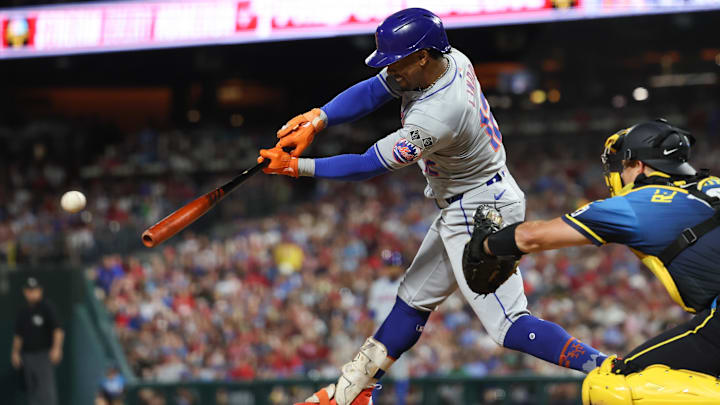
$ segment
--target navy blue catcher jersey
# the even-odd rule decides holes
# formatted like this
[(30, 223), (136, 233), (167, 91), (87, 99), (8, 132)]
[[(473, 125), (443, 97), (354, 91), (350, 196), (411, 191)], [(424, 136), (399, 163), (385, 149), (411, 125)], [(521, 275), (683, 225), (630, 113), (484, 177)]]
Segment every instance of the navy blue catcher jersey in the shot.
[(705, 201), (689, 193), (684, 187), (695, 187), (707, 195), (720, 197), (720, 178), (708, 177), (690, 186), (658, 185), (644, 185), (612, 198), (592, 202), (563, 217), (564, 221), (598, 246), (608, 243), (620, 243), (628, 246), (661, 281), (675, 302), (691, 313), (710, 307), (713, 299), (720, 294), (720, 226), (708, 233), (678, 255), (667, 268), (656, 256), (680, 236), (681, 232), (702, 222), (714, 215), (714, 209)]

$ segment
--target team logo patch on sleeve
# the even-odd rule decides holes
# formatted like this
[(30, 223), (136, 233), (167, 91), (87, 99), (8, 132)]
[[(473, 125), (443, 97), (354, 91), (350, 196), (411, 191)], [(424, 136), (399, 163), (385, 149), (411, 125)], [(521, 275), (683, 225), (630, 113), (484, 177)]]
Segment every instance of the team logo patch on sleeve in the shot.
[(419, 159), (421, 154), (420, 148), (412, 143), (405, 139), (400, 139), (395, 145), (393, 149), (393, 156), (396, 161), (401, 164), (413, 162)]

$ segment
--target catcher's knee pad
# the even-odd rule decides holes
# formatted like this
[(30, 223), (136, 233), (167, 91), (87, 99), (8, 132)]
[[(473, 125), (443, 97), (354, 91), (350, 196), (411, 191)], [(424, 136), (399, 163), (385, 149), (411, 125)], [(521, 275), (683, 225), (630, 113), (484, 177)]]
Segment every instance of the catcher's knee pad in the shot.
[(720, 380), (709, 375), (687, 370), (676, 370), (663, 365), (651, 365), (641, 371), (627, 375), (617, 374), (612, 371), (615, 355), (605, 360), (601, 366), (595, 369), (585, 378), (582, 388), (582, 400), (584, 405), (667, 405), (671, 404), (686, 405), (701, 405), (720, 404)]
[(376, 375), (379, 370), (387, 371), (395, 360), (388, 356), (387, 348), (380, 342), (372, 337), (369, 337), (365, 342), (358, 353), (352, 361), (344, 365), (341, 370), (342, 374), (339, 379), (336, 386), (335, 398), (338, 405), (349, 405), (365, 389), (373, 386), (377, 381)]

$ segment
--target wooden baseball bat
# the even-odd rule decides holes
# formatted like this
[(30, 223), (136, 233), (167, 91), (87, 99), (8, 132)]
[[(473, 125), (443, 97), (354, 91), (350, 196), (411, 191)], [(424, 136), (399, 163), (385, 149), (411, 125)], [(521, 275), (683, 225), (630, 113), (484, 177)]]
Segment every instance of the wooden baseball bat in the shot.
[(246, 170), (225, 184), (206, 194), (196, 199), (175, 211), (146, 230), (142, 234), (142, 241), (145, 246), (149, 247), (153, 247), (158, 245), (176, 234), (199, 218), (207, 212), (218, 202), (234, 190), (242, 183), (269, 164), (270, 160), (266, 158), (264, 161)]

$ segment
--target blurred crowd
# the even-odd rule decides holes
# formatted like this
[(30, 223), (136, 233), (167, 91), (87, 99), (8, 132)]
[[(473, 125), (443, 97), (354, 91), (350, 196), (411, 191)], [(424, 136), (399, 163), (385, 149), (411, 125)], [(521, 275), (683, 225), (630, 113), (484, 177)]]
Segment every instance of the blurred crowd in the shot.
[[(0, 176), (0, 259), (5, 264), (66, 259), (91, 266), (98, 293), (110, 312), (133, 371), (143, 379), (162, 381), (195, 380), (237, 380), (302, 376), (333, 378), (377, 326), (374, 292), (395, 284), (411, 261), (438, 209), (422, 195), (424, 180), (417, 168), (411, 167), (361, 183), (255, 176), (198, 223), (158, 248), (149, 251), (140, 244), (139, 232), (187, 201), (225, 182), (240, 169), (251, 166), (258, 146), (265, 146), (267, 130), (204, 128), (164, 131), (149, 129), (120, 136), (97, 147), (54, 141), (44, 134), (52, 130), (35, 127), (2, 156), (8, 160)], [(601, 249), (586, 247), (526, 256), (520, 264), (532, 313), (565, 326), (571, 334), (608, 353), (625, 353), (643, 341), (685, 319), (656, 280), (625, 247), (608, 246)], [(606, 133), (596, 133), (577, 143), (577, 137), (506, 137), (510, 171), (526, 193), (528, 219), (548, 218), (572, 211), (587, 201), (607, 196), (598, 156)], [(410, 376), (446, 375), (475, 376), (521, 373), (565, 373), (561, 368), (496, 346), (458, 294), (452, 296), (433, 314), (417, 346), (406, 354)], [(342, 126), (308, 152), (310, 156), (362, 151), (379, 135), (371, 128)], [(87, 194), (88, 208), (80, 214), (60, 213), (58, 205), (61, 192), (75, 188)], [(718, 169), (713, 157), (720, 153), (717, 140), (703, 139), (693, 164)]]
[[(38, 123), (21, 128), (0, 128), (0, 158), (4, 163), (0, 170), (0, 263), (10, 265), (70, 260), (75, 264), (97, 261), (106, 252), (124, 253), (143, 248), (138, 235), (144, 229), (197, 195), (202, 190), (209, 190), (222, 184), (242, 169), (254, 163), (257, 150), (253, 129), (240, 132), (217, 128), (188, 131), (144, 130), (129, 134), (117, 133), (117, 129), (100, 126), (77, 127), (56, 122)], [(232, 204), (224, 204), (210, 214), (208, 222), (264, 210), (288, 199), (289, 185), (281, 183), (268, 185), (256, 177), (245, 184), (245, 191), (254, 190), (247, 197)], [(87, 209), (78, 214), (64, 213), (60, 207), (60, 195), (71, 189), (82, 190), (88, 201)], [(108, 138), (99, 141), (99, 134)], [(271, 200), (263, 195), (274, 195)]]
[[(301, 376), (336, 377), (340, 365), (350, 360), (365, 338), (375, 332), (370, 291), (377, 285), (396, 280), (411, 261), (438, 208), (421, 196), (424, 180), (413, 168), (362, 183), (318, 182), (309, 201), (285, 206), (271, 216), (255, 218), (239, 217), (224, 225), (231, 230), (218, 237), (186, 231), (156, 252), (105, 256), (95, 270), (96, 283), (116, 323), (117, 331), (134, 371), (143, 378), (162, 381), (271, 378)], [(603, 248), (585, 247), (528, 256), (520, 263), (531, 311), (538, 316), (559, 323), (577, 337), (608, 353), (625, 353), (648, 338), (685, 319), (681, 310), (673, 305), (662, 287), (629, 250), (616, 245)], [(453, 295), (433, 314), (417, 346), (407, 354), (411, 376), (446, 375), (479, 376), (518, 373), (564, 373), (559, 367), (497, 347), (460, 296)], [(607, 193), (596, 159), (553, 159), (532, 146), (517, 145), (512, 172), (527, 192), (529, 219), (556, 216)]]

